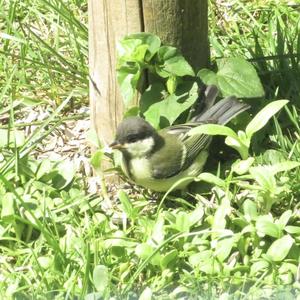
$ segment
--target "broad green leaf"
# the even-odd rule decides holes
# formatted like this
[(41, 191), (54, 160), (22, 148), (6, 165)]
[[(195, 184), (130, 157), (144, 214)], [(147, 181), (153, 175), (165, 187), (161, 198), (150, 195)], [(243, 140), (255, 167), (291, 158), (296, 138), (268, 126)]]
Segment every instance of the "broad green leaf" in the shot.
[(205, 250), (203, 251), (191, 254), (188, 259), (190, 264), (194, 267), (196, 267), (200, 265), (205, 261), (207, 261), (211, 259), (212, 257), (212, 250)]
[(141, 294), (138, 299), (139, 300), (152, 300), (153, 298), (153, 294), (151, 288), (147, 287), (146, 287)]
[(57, 171), (57, 175), (52, 180), (54, 185), (57, 189), (61, 189), (65, 188), (68, 184), (70, 184), (74, 177), (76, 171), (74, 162), (70, 160), (66, 160), (62, 162), (59, 162), (57, 166), (56, 167)]
[(275, 238), (280, 238), (282, 235), (282, 231), (280, 227), (274, 223), (273, 219), (269, 216), (266, 215), (262, 216), (257, 217), (256, 226), (257, 231), (266, 235), (268, 235)]
[(217, 75), (216, 73), (208, 69), (204, 68), (199, 71), (197, 75), (206, 85), (214, 85), (218, 86)]
[(85, 295), (84, 300), (102, 300), (103, 298), (103, 297), (102, 293), (98, 292), (94, 292), (86, 294), (86, 297)]
[(5, 222), (10, 222), (13, 220), (15, 213), (14, 205), (15, 203), (15, 197), (13, 193), (6, 193), (5, 195), (1, 196), (1, 204), (2, 208), (1, 213), (1, 220), (3, 220)]
[(42, 268), (46, 270), (46, 269), (50, 269), (49, 268), (53, 262), (53, 257), (45, 256), (39, 256), (37, 259), (39, 264)]
[(0, 129), (0, 149), (4, 147), (22, 147), (25, 142), (25, 136), (24, 131), (19, 130), (15, 130), (11, 129), (10, 132), (6, 129)]
[(289, 101), (287, 100), (279, 100), (271, 102), (267, 105), (261, 110), (256, 115), (247, 126), (245, 131), (247, 136), (250, 138), (254, 133), (258, 131), (265, 126), (272, 116), (273, 116), (286, 105)]
[(43, 176), (52, 172), (53, 170), (53, 165), (49, 159), (44, 159), (39, 165), (36, 174), (36, 179), (40, 179)]
[(216, 185), (216, 186), (225, 187), (225, 181), (218, 177), (213, 174), (205, 172), (203, 172), (194, 179), (196, 181), (203, 181)]
[(268, 261), (264, 260), (261, 260), (254, 262), (251, 267), (250, 274), (253, 276), (257, 275), (260, 271), (260, 273), (264, 272), (269, 269), (269, 265), (270, 265)]
[(154, 250), (153, 247), (145, 243), (138, 244), (135, 250), (135, 254), (140, 258), (144, 260), (148, 258), (152, 254)]
[(136, 61), (134, 54), (136, 50), (136, 48), (142, 44), (142, 41), (138, 39), (134, 39), (126, 38), (126, 37), (118, 43), (117, 44), (117, 55), (119, 59), (122, 59), (121, 62), (127, 61), (134, 62)]
[(141, 95), (140, 104), (140, 109), (142, 113), (146, 112), (149, 108), (151, 106), (155, 103), (156, 103), (163, 100), (163, 96), (162, 96), (165, 91), (165, 88), (163, 84), (161, 83), (155, 83), (151, 85), (150, 85), (145, 92)]
[(242, 175), (248, 172), (249, 170), (249, 169), (254, 162), (255, 161), (254, 157), (249, 157), (248, 159), (244, 160), (238, 160), (234, 162), (232, 166), (232, 170), (239, 175)]
[[(213, 218), (212, 230), (215, 231), (221, 230), (225, 229), (226, 225), (226, 216), (230, 214), (231, 210), (230, 204), (230, 200), (224, 195), (222, 199), (221, 203), (218, 207)], [(217, 233), (213, 235), (216, 236), (220, 235)]]
[(262, 159), (264, 164), (271, 165), (286, 161), (286, 157), (284, 153), (281, 151), (273, 149), (267, 149), (263, 154)]
[(245, 59), (237, 57), (233, 57), (229, 58), (225, 58), (217, 60), (218, 70), (217, 74), (206, 69), (202, 70), (197, 75), (202, 79), (205, 84), (216, 84), (221, 91), (223, 96), (230, 96), (235, 95), (236, 97), (251, 98), (255, 98), (264, 96), (264, 91), (262, 85), (255, 69), (252, 64), (246, 61)]
[(285, 226), (284, 230), (288, 233), (293, 234), (300, 235), (300, 226)]
[(281, 238), (273, 242), (266, 254), (274, 261), (282, 261), (288, 254), (291, 248), (295, 241), (294, 240), (290, 235), (286, 235)]
[(248, 199), (246, 199), (243, 204), (243, 209), (245, 217), (248, 221), (256, 220), (258, 215), (257, 208), (257, 207), (256, 203)]
[[(154, 252), (154, 248), (148, 244), (144, 243), (142, 243), (138, 245), (135, 250), (135, 253), (140, 259), (145, 260), (149, 258), (153, 253)], [(154, 265), (159, 266), (161, 261), (161, 257), (160, 253), (156, 253), (151, 259), (151, 264)]]
[(225, 139), (225, 144), (231, 147), (237, 151), (238, 151), (241, 156), (242, 159), (245, 160), (247, 159), (249, 155), (248, 152), (248, 147), (239, 140), (239, 138), (232, 138), (231, 136), (227, 136)]
[(162, 255), (161, 265), (162, 269), (166, 269), (168, 266), (172, 261), (176, 261), (178, 256), (178, 250), (174, 249), (173, 249), (163, 256)]
[(133, 213), (133, 206), (126, 192), (122, 190), (119, 190), (118, 193), (118, 197), (122, 205), (124, 211), (129, 218), (131, 218)]
[(189, 135), (207, 134), (208, 135), (218, 135), (229, 136), (233, 138), (234, 139), (238, 139), (238, 137), (236, 133), (230, 128), (226, 126), (222, 125), (214, 124), (203, 124), (196, 127), (194, 128), (189, 131)]
[(146, 61), (149, 61), (158, 51), (160, 49), (161, 41), (159, 37), (153, 34), (149, 33), (141, 32), (142, 33), (137, 33), (129, 35), (125, 38), (132, 39), (137, 39), (141, 40), (142, 44), (147, 45), (147, 49), (146, 58), (145, 56)]
[(189, 232), (191, 224), (190, 225), (189, 215), (185, 212), (182, 211), (178, 213), (176, 217), (176, 222), (175, 226), (178, 231), (181, 232)]
[(190, 108), (198, 98), (197, 88), (198, 89), (196, 82), (192, 87), (188, 93), (184, 93), (178, 96), (174, 94), (169, 96), (165, 99), (155, 103), (150, 106), (144, 114), (146, 120), (151, 123), (153, 127), (157, 128), (159, 127), (160, 119), (163, 118), (167, 119), (168, 122), (171, 126), (179, 116), (183, 112)]
[(204, 207), (202, 205), (198, 205), (193, 211), (189, 213), (189, 217), (190, 223), (191, 226), (196, 225), (194, 224), (198, 225), (202, 219), (204, 215)]
[(177, 48), (170, 46), (161, 46), (158, 51), (157, 54), (157, 58), (160, 63), (162, 63), (171, 58), (174, 57), (179, 54)]
[(123, 117), (124, 117), (124, 119), (128, 117), (137, 116), (139, 115), (139, 112), (140, 110), (138, 106), (134, 106), (130, 108), (125, 112), (125, 113)]
[(102, 150), (96, 150), (98, 151), (94, 152), (91, 158), (91, 161), (90, 159), (91, 164), (95, 170), (100, 170), (101, 168), (101, 163), (103, 158), (103, 154), (104, 154)]
[(108, 287), (109, 283), (109, 272), (107, 267), (103, 265), (96, 265), (93, 271), (93, 282), (95, 287), (97, 291), (103, 295), (105, 291)]
[(293, 214), (291, 210), (288, 210), (284, 212), (277, 221), (276, 224), (278, 224), (283, 230), (285, 227), (288, 223), (292, 215)]
[(136, 91), (136, 90), (141, 74), (142, 71), (139, 65), (140, 64), (135, 63), (135, 64), (129, 67), (130, 66), (121, 66), (117, 71), (117, 79), (119, 84), (125, 107), (129, 107), (131, 104)]
[(259, 166), (255, 167), (251, 167), (249, 170), (250, 173), (254, 179), (263, 189), (268, 191), (275, 194), (277, 186), (276, 185), (276, 181), (274, 176), (270, 171), (269, 173), (268, 167), (264, 166)]
[(288, 171), (292, 169), (296, 168), (300, 166), (300, 162), (292, 161), (283, 161), (285, 162), (281, 162), (273, 164), (267, 167), (270, 173), (276, 174), (280, 172), (283, 172)]
[(233, 246), (234, 246), (235, 240), (234, 236), (228, 236), (230, 237), (225, 237), (221, 238), (217, 241), (215, 253), (214, 253), (222, 263), (230, 254)]
[(119, 60), (124, 61), (140, 61), (140, 62), (144, 61), (149, 61), (158, 50), (160, 46), (161, 42), (158, 36), (154, 35), (150, 33), (146, 33), (142, 32), (143, 33), (139, 33), (128, 35), (121, 40), (117, 45), (117, 52)]
[(163, 243), (165, 234), (164, 223), (165, 221), (163, 217), (161, 216), (159, 216), (152, 230), (151, 239), (157, 244)]
[(189, 63), (187, 62), (183, 56), (179, 55), (176, 56), (171, 58), (165, 61), (162, 69), (170, 74), (178, 76), (184, 76), (188, 75), (193, 76), (195, 75), (193, 70)]

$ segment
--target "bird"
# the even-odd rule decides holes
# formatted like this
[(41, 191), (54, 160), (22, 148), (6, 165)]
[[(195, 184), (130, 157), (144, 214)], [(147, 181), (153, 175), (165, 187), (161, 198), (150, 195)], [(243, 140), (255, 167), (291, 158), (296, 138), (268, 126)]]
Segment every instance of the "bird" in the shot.
[(142, 118), (138, 116), (130, 117), (125, 118), (118, 126), (116, 131), (115, 140), (109, 145), (111, 149), (120, 151), (122, 156), (121, 168), (126, 177), (132, 182), (147, 189), (158, 192), (165, 192), (172, 188), (175, 190), (182, 190), (186, 188), (202, 170), (208, 157), (208, 149), (212, 139), (212, 136), (204, 134), (189, 134), (190, 130), (204, 124), (216, 124), (225, 125), (232, 119), (249, 108), (249, 104), (239, 102), (235, 96), (230, 96), (225, 98), (214, 104), (218, 93), (217, 87), (212, 85), (206, 88), (202, 111), (188, 122), (183, 124), (173, 125), (157, 131), (152, 125)]

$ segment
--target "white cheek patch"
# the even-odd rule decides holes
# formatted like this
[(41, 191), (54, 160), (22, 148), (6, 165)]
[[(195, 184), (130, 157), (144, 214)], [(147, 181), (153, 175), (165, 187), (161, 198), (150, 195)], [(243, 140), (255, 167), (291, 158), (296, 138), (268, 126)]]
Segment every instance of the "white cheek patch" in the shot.
[(143, 140), (132, 143), (127, 143), (124, 145), (128, 152), (134, 157), (139, 157), (144, 155), (150, 152), (152, 149), (154, 145), (154, 139), (151, 137), (144, 139)]

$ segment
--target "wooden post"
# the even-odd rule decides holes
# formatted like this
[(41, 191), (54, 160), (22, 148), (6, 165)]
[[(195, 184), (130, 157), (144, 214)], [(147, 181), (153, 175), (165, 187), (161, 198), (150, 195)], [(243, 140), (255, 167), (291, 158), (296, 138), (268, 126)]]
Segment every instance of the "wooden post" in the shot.
[(177, 46), (196, 71), (208, 65), (209, 57), (209, 52), (207, 32), (207, 0), (89, 0), (89, 56), (90, 78), (90, 98), (92, 123), (97, 132), (101, 142), (110, 143), (113, 139), (117, 124), (121, 121), (124, 110), (123, 104), (116, 79), (116, 43), (126, 34), (144, 31), (157, 34), (164, 44)]
[(122, 118), (124, 108), (122, 99), (120, 94), (116, 77), (116, 44), (121, 38), (130, 33), (142, 31), (142, 21), (139, 0), (89, 0), (89, 52), (90, 86), (90, 96), (91, 118), (92, 123), (102, 143), (108, 143), (112, 142), (117, 124)]

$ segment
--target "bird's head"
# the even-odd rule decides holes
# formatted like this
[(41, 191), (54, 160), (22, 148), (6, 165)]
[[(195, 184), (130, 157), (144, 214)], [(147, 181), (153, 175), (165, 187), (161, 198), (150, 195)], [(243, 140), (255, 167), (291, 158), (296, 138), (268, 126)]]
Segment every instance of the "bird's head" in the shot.
[(121, 151), (129, 154), (132, 158), (145, 156), (151, 152), (154, 148), (158, 135), (153, 127), (147, 122), (143, 119), (139, 117), (128, 117), (122, 121), (119, 125), (117, 129), (115, 141), (109, 145), (113, 149), (117, 149)]

